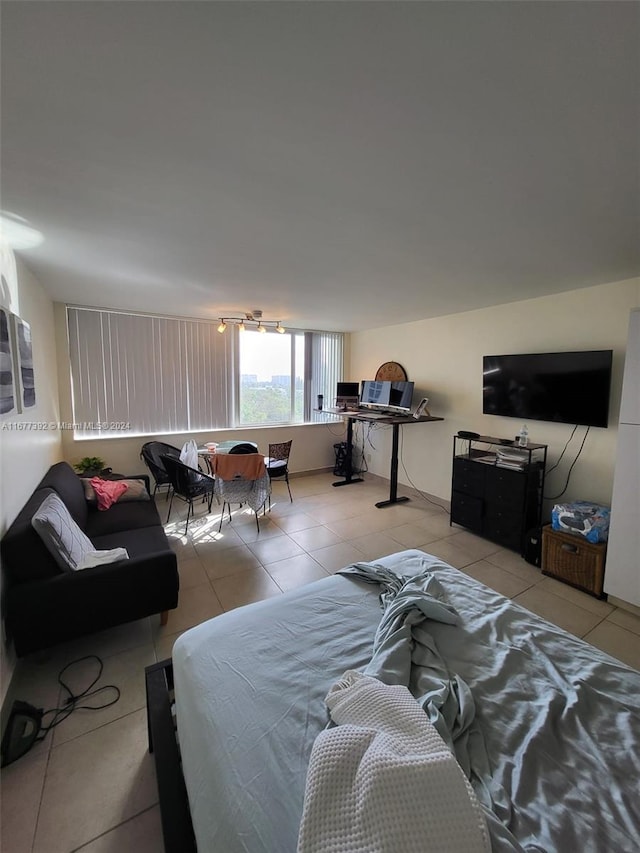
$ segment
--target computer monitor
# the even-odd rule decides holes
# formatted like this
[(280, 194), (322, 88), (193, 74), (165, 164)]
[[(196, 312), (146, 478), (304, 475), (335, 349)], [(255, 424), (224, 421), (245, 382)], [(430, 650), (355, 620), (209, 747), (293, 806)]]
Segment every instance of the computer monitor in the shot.
[(338, 382), (337, 384), (335, 405), (338, 407), (357, 407), (359, 403), (359, 382)]
[(360, 405), (365, 407), (374, 409), (400, 413), (410, 413), (413, 395), (414, 383), (407, 381), (387, 381), (365, 380), (362, 384)]

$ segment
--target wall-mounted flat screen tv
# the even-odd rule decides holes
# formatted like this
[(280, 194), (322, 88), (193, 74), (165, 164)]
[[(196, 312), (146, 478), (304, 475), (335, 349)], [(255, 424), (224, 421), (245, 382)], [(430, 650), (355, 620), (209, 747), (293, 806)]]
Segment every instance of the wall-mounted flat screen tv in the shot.
[(612, 361), (612, 350), (483, 356), (483, 413), (516, 418), (523, 421), (534, 420), (602, 427), (607, 427), (608, 419)]
[(402, 413), (410, 412), (413, 398), (414, 383), (410, 381), (386, 381), (364, 380), (362, 384), (360, 404), (369, 408), (387, 410)]

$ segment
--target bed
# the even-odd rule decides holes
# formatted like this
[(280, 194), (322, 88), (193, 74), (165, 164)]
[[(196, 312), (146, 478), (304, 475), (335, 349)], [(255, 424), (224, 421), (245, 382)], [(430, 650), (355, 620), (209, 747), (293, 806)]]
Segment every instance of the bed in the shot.
[[(310, 754), (315, 740), (330, 722), (324, 697), (346, 670), (361, 670), (389, 681), (389, 658), (372, 651), (382, 612), (376, 571), (435, 583), (428, 593), (458, 613), (457, 625), (430, 619), (421, 641), (433, 656), (421, 670), (431, 697), (424, 710), (441, 726), (454, 693), (465, 720), (449, 741), (483, 807), (493, 851), (637, 851), (640, 847), (640, 674), (422, 551), (409, 550), (354, 568), (277, 597), (225, 613), (184, 633), (173, 647), (173, 670), (165, 665), (166, 687), (175, 689), (175, 714), (184, 783), (175, 754), (167, 760), (154, 719), (160, 705), (167, 711), (170, 701), (147, 682), (151, 741), (155, 749), (166, 848), (184, 851), (190, 848), (179, 826), (190, 821), (199, 853), (285, 853), (296, 851)], [(412, 671), (392, 674), (391, 680), (404, 681), (423, 702), (426, 688)], [(177, 800), (184, 796), (185, 784), (188, 803), (176, 819)]]

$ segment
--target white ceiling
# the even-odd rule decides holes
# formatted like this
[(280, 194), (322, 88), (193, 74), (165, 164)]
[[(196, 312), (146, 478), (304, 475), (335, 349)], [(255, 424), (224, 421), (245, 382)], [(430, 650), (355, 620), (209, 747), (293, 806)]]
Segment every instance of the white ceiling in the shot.
[(55, 300), (190, 316), (217, 317), (256, 308), (291, 327), (348, 330), (371, 328), (625, 279), (640, 274), (639, 107), (640, 4), (633, 2), (379, 2), (14, 2), (4, 0), (2, 11), (2, 209), (27, 220), (44, 240), (20, 255)]

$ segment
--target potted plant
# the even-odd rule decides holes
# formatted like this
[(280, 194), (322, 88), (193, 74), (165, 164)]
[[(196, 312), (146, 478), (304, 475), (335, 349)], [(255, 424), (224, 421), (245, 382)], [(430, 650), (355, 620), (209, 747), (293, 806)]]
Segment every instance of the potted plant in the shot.
[(105, 461), (99, 457), (84, 457), (79, 462), (74, 465), (75, 470), (83, 477), (91, 477), (100, 475), (105, 468)]

